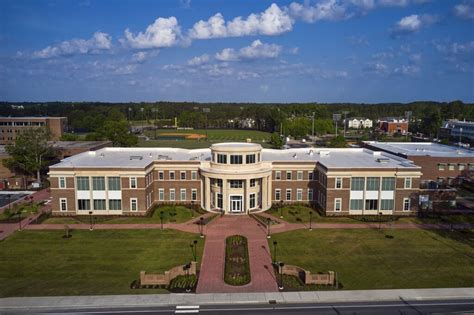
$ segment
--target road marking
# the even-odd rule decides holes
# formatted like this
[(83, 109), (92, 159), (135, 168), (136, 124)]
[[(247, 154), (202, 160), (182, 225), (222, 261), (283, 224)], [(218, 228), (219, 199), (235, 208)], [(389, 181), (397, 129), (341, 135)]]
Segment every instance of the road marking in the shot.
[(176, 306), (175, 314), (193, 313), (199, 313), (199, 305), (194, 306), (188, 305), (185, 305), (181, 306)]

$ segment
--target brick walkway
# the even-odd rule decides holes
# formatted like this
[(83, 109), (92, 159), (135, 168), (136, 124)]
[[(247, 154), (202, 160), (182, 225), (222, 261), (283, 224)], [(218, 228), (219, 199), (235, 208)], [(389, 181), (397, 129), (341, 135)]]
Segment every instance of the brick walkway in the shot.
[[(268, 249), (268, 245), (266, 235), (265, 228), (261, 227), (256, 221), (247, 216), (229, 216), (219, 217), (207, 227), (205, 247), (200, 271), (200, 275), (197, 289), (197, 293), (225, 293), (248, 292), (276, 292), (278, 290), (272, 266), (271, 255)], [(251, 276), (251, 282), (243, 286), (233, 286), (225, 284), (223, 280), (225, 253), (225, 240), (227, 236), (239, 234), (247, 237), (248, 241)]]

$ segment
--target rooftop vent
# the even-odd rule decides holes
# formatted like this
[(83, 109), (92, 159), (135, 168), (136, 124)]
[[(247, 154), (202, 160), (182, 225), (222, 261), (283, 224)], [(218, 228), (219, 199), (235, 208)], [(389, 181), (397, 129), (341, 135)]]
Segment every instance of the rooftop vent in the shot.
[(313, 150), (309, 150), (309, 154), (311, 157), (314, 153)]
[(143, 158), (143, 156), (130, 156), (130, 160), (142, 160)]
[(379, 163), (387, 163), (391, 160), (388, 158), (378, 158), (375, 160)]
[(293, 158), (297, 159), (295, 158), (297, 158), (297, 154), (295, 154), (297, 153), (293, 154)]
[(158, 159), (161, 160), (170, 160), (170, 157), (166, 155), (160, 155), (162, 154), (158, 155)]
[(319, 155), (323, 157), (325, 156), (329, 156), (330, 152), (331, 151), (323, 150), (319, 152)]
[(104, 153), (101, 153), (100, 156), (101, 159), (104, 158)]
[(149, 156), (151, 159), (152, 157), (152, 153), (150, 151)]

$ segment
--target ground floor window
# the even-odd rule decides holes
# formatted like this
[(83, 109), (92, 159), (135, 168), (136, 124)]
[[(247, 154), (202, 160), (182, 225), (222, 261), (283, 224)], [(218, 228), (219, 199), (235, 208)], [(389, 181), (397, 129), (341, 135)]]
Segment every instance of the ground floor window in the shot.
[(60, 211), (67, 211), (67, 199), (65, 198), (60, 198)]
[(175, 201), (176, 198), (175, 193), (175, 189), (170, 189), (169, 193), (170, 195), (170, 201)]
[(363, 200), (361, 199), (351, 199), (350, 202), (350, 210), (363, 210)]
[(279, 201), (280, 199), (281, 201), (281, 190), (279, 189), (275, 189), (275, 200)]
[(410, 211), (411, 206), (411, 202), (409, 198), (404, 198), (403, 201), (403, 210), (406, 211)]
[(340, 198), (335, 198), (334, 201), (334, 211), (339, 212), (341, 211), (342, 205), (342, 199)]
[(376, 199), (367, 199), (365, 205), (365, 209), (368, 210), (378, 210), (378, 200)]
[(186, 199), (186, 189), (181, 189), (180, 192), (180, 199), (181, 201), (185, 201)]
[(223, 195), (219, 193), (217, 195), (217, 207), (221, 209), (223, 208)]
[(192, 196), (191, 197), (192, 201), (196, 201), (197, 199), (197, 189), (192, 189), (192, 193), (191, 191)]
[(302, 189), (297, 189), (297, 201), (302, 201)]
[(131, 198), (130, 201), (130, 210), (133, 211), (137, 211), (138, 207), (137, 209), (137, 198)]
[(291, 199), (291, 189), (287, 189), (286, 192), (286, 200), (290, 201)]
[(119, 199), (110, 199), (109, 202), (109, 210), (121, 210), (122, 206), (121, 208), (121, 200)]
[(250, 208), (255, 208), (256, 206), (256, 197), (255, 193), (251, 194), (250, 195)]
[(94, 210), (106, 210), (106, 203), (105, 199), (95, 199), (93, 200), (94, 206)]
[(393, 210), (394, 206), (394, 200), (392, 199), (382, 199), (381, 202), (380, 210)]
[(165, 199), (164, 194), (164, 189), (161, 189), (160, 187), (159, 192), (159, 200), (162, 201)]
[(91, 209), (90, 200), (88, 199), (78, 199), (78, 210), (89, 210)]
[(308, 189), (308, 199), (309, 201), (313, 201), (313, 189)]

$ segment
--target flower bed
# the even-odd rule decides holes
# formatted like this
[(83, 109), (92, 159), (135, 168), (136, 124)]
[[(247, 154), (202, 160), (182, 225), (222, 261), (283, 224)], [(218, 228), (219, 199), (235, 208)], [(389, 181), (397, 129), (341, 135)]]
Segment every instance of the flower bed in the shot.
[(247, 284), (251, 281), (250, 272), (249, 262), (248, 245), (247, 240), (245, 237), (238, 235), (230, 236), (226, 239), (226, 251), (225, 270), (224, 279), (225, 283), (238, 286)]

